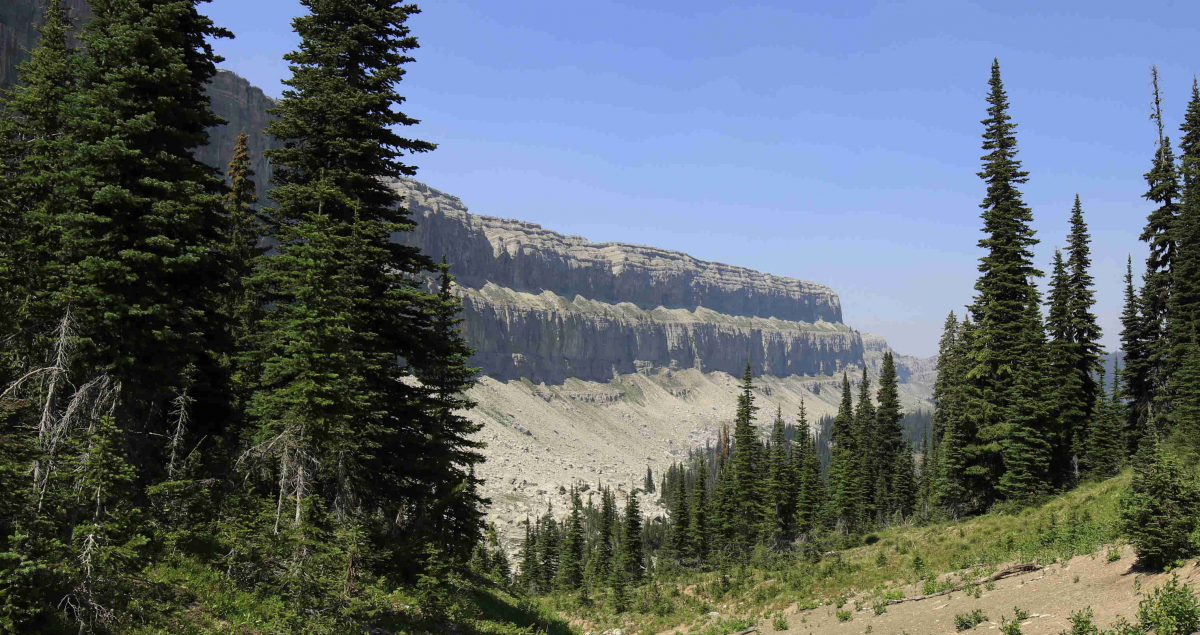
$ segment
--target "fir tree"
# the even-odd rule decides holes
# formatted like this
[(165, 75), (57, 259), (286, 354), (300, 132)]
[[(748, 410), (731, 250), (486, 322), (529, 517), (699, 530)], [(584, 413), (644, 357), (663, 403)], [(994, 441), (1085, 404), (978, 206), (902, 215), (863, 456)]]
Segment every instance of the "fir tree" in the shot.
[(1142, 444), (1133, 462), (1134, 472), (1130, 486), (1120, 497), (1120, 523), (1123, 534), (1130, 537), (1141, 564), (1151, 568), (1162, 568), (1178, 559), (1188, 557), (1196, 551), (1191, 536), (1197, 525), (1197, 511), (1200, 507), (1200, 494), (1193, 479), (1176, 460), (1161, 449), (1152, 437)]
[(259, 245), (261, 226), (255, 208), (258, 201), (248, 142), (248, 136), (244, 130), (238, 135), (227, 173), (230, 186), (226, 199), (226, 207), (228, 218), (228, 233), (224, 242), (225, 254), (227, 258), (229, 289), (226, 295), (226, 313), (230, 320), (235, 342), (244, 342), (259, 309), (259, 302), (244, 282), (251, 276), (253, 259), (265, 252)]
[(602, 578), (607, 579), (612, 572), (614, 553), (614, 542), (616, 537), (617, 515), (614, 493), (606, 488), (601, 491), (601, 510), (599, 528), (594, 552), (596, 561), (596, 574)]
[(1152, 66), (1153, 97), (1151, 119), (1157, 126), (1157, 145), (1151, 169), (1144, 177), (1149, 188), (1143, 197), (1158, 206), (1150, 213), (1140, 239), (1148, 244), (1150, 253), (1146, 261), (1140, 309), (1142, 319), (1141, 334), (1145, 357), (1145, 369), (1127, 363), (1127, 372), (1144, 373), (1144, 394), (1130, 395), (1134, 401), (1143, 403), (1152, 424), (1159, 426), (1164, 423), (1163, 415), (1169, 411), (1169, 400), (1165, 390), (1173, 367), (1166, 335), (1169, 307), (1173, 284), (1173, 264), (1177, 247), (1176, 228), (1180, 199), (1179, 177), (1170, 139), (1164, 133), (1157, 68)]
[(795, 524), (798, 532), (810, 534), (817, 528), (820, 521), (824, 502), (824, 484), (821, 477), (820, 460), (809, 427), (804, 401), (802, 399), (797, 421), (797, 447), (794, 452), (799, 485)]
[(784, 424), (781, 409), (777, 407), (777, 412), (773, 423), (769, 456), (766, 462), (767, 468), (766, 484), (769, 492), (768, 499), (771, 506), (769, 515), (773, 524), (768, 536), (784, 540), (789, 540), (794, 531), (796, 476), (789, 458)]
[(648, 464), (646, 471), (646, 474), (643, 483), (643, 489), (646, 493), (651, 494), (656, 493), (655, 484), (651, 468)]
[(878, 498), (884, 504), (879, 514), (881, 519), (892, 516), (908, 517), (912, 514), (915, 498), (914, 468), (911, 445), (904, 440), (900, 422), (904, 415), (900, 403), (897, 374), (893, 354), (889, 351), (884, 354), (880, 372), (876, 432), (878, 447), (878, 469), (885, 474), (884, 482), (887, 489)]
[(731, 473), (733, 481), (733, 516), (726, 521), (733, 524), (731, 537), (736, 548), (745, 551), (756, 541), (765, 516), (760, 462), (761, 446), (753, 415), (759, 408), (754, 405), (753, 384), (750, 366), (748, 362), (742, 380), (742, 389), (738, 399), (734, 435), (734, 448), (731, 464)]
[(943, 332), (939, 342), (935, 381), (931, 400), (935, 403), (932, 418), (932, 441), (931, 456), (922, 459), (922, 481), (929, 494), (930, 506), (940, 506), (943, 477), (942, 471), (941, 452), (946, 432), (954, 418), (962, 415), (955, 408), (958, 403), (956, 390), (962, 380), (962, 361), (956, 356), (958, 341), (959, 324), (956, 314), (951, 310), (944, 323)]
[(689, 532), (689, 552), (701, 561), (706, 560), (710, 552), (710, 534), (709, 517), (707, 457), (701, 457), (696, 468), (696, 482), (692, 492), (693, 497), (690, 503), (691, 510)]
[(838, 411), (832, 424), (831, 437), (830, 464), (828, 478), (830, 493), (827, 513), (830, 524), (846, 526), (853, 522), (858, 512), (855, 499), (856, 489), (853, 460), (855, 448), (854, 412), (851, 389), (847, 375), (843, 373), (841, 399)]
[(537, 542), (538, 550), (537, 557), (538, 561), (536, 585), (539, 593), (549, 592), (553, 587), (558, 574), (562, 549), (562, 537), (559, 525), (555, 520), (549, 507), (539, 522)]
[(1149, 404), (1148, 372), (1149, 362), (1146, 346), (1145, 322), (1142, 318), (1142, 298), (1133, 285), (1132, 262), (1131, 255), (1127, 260), (1123, 309), (1121, 317), (1122, 330), (1120, 335), (1126, 368), (1122, 374), (1124, 395), (1127, 399), (1127, 411), (1124, 429), (1129, 452), (1136, 452), (1142, 438), (1146, 435), (1150, 411)]
[(537, 582), (541, 577), (539, 570), (537, 535), (530, 518), (527, 516), (525, 522), (525, 536), (519, 556), (521, 564), (518, 579), (518, 584), (529, 593), (537, 593)]
[(856, 517), (852, 527), (861, 530), (877, 520), (877, 516), (885, 506), (887, 470), (882, 469), (883, 450), (879, 442), (875, 409), (871, 396), (871, 382), (864, 366), (859, 388), (859, 394), (855, 414), (854, 435), (852, 460), (854, 467), (851, 473), (854, 490), (850, 503), (856, 511)]
[[(1040, 303), (1032, 281), (1043, 274), (1033, 266), (1031, 249), (1038, 242), (1030, 225), (1033, 213), (1023, 201), (1018, 186), (1026, 182), (1029, 173), (1022, 170), (1017, 155), (1016, 125), (1011, 120), (1007, 95), (1003, 87), (998, 61), (993, 61), (983, 146), (987, 153), (979, 176), (987, 183), (987, 194), (981, 204), (984, 236), (978, 243), (987, 253), (980, 260), (975, 301), (971, 308), (978, 332), (977, 341), (988, 345), (974, 347), (969, 354), (973, 366), (968, 373), (976, 384), (980, 409), (975, 442), (968, 441), (971, 464), (970, 471), (979, 476), (977, 492), (985, 504), (999, 496), (995, 489), (1007, 467), (1025, 461), (1040, 462), (1040, 457), (1019, 455), (1033, 449), (1041, 423), (1029, 410), (1034, 405), (1024, 402), (1028, 391), (1041, 383), (1026, 366), (1035, 361), (1025, 358), (1034, 348), (1034, 338), (1041, 338), (1041, 324), (1030, 319)], [(1007, 482), (1031, 485), (1031, 475), (1012, 475)], [(1008, 418), (1019, 413), (1023, 424), (1013, 424)], [(1009, 486), (1001, 490), (1015, 495), (1022, 489)]]
[(619, 547), (619, 560), (624, 563), (625, 571), (628, 576), (628, 580), (635, 584), (641, 581), (645, 573), (644, 556), (644, 545), (642, 533), (642, 518), (636, 491), (631, 491), (628, 498), (624, 514), (622, 537)]
[(1074, 461), (1084, 448), (1082, 436), (1076, 444), (1076, 435), (1086, 427), (1088, 418), (1083, 378), (1078, 372), (1080, 351), (1075, 341), (1075, 327), (1071, 314), (1071, 281), (1062, 253), (1056, 249), (1053, 262), (1046, 324), (1049, 335), (1047, 365), (1050, 380), (1052, 400), (1049, 441), (1052, 453), (1050, 468), (1052, 482), (1063, 487), (1074, 477)]
[(997, 487), (1006, 499), (1021, 502), (1030, 502), (1046, 492), (1046, 476), (1050, 465), (1051, 447), (1045, 437), (1049, 419), (1044, 382), (1045, 339), (1038, 303), (1034, 302), (1027, 310), (1022, 356), (1018, 356), (1018, 365), (1012, 372), (1012, 383), (1008, 386), (1006, 421), (1001, 451), (1004, 462), (1004, 471)]
[(1089, 469), (1092, 474), (1104, 478), (1115, 475), (1122, 465), (1124, 453), (1124, 445), (1122, 436), (1123, 410), (1119, 397), (1119, 360), (1114, 371), (1113, 392), (1107, 396), (1103, 390), (1103, 374), (1101, 374), (1102, 397), (1108, 397), (1097, 404), (1095, 422), (1088, 438)]
[[(671, 557), (677, 560), (688, 559), (691, 555), (691, 520), (689, 510), (689, 497), (685, 480), (680, 478), (680, 487), (671, 500), (670, 515), (670, 524), (668, 542), (668, 552)], [(696, 487), (702, 487), (701, 483)]]
[(1094, 279), (1091, 274), (1090, 237), (1079, 198), (1077, 194), (1071, 214), (1071, 229), (1067, 243), (1069, 284), (1069, 312), (1075, 352), (1075, 373), (1082, 387), (1081, 396), (1083, 414), (1082, 421), (1073, 430), (1073, 438), (1083, 445), (1087, 443), (1088, 425), (1095, 417), (1103, 387), (1097, 376), (1103, 369), (1102, 357), (1105, 352), (1100, 344), (1102, 332), (1093, 310), (1095, 304)]
[(943, 385), (946, 392), (939, 398), (938, 409), (944, 414), (937, 416), (942, 436), (940, 444), (940, 480), (937, 496), (938, 503), (954, 518), (972, 511), (977, 507), (973, 483), (978, 477), (971, 464), (976, 419), (979, 415), (979, 406), (973, 395), (968, 373), (971, 366), (970, 353), (974, 348), (975, 328), (969, 317), (964, 316), (948, 354), (938, 359), (939, 378), (948, 378)]
[(1200, 87), (1194, 79), (1191, 98), (1182, 125), (1180, 179), (1182, 188), (1178, 216), (1175, 221), (1176, 252), (1172, 264), (1172, 288), (1168, 303), (1168, 319), (1169, 356), (1175, 363), (1175, 369), (1169, 380), (1168, 390), (1172, 400), (1172, 421), (1175, 427), (1183, 432), (1192, 445), (1200, 445), (1200, 343), (1196, 337), (1200, 324)]
[(557, 586), (562, 589), (575, 592), (583, 587), (583, 564), (585, 540), (582, 513), (582, 503), (577, 489), (573, 487), (571, 491), (572, 505), (561, 547), (557, 577)]

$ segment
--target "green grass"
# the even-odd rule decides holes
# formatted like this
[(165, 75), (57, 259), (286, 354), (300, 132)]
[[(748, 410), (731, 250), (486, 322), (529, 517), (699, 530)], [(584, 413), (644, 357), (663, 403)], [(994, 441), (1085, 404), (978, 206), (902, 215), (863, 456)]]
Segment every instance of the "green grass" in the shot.
[(824, 604), (842, 606), (852, 596), (868, 591), (872, 597), (863, 604), (874, 609), (876, 604), (904, 596), (903, 585), (921, 583), (911, 564), (919, 558), (924, 592), (933, 592), (994, 573), (1003, 563), (1037, 561), (1046, 565), (1081, 554), (1102, 553), (1101, 548), (1120, 542), (1117, 529), (1117, 499), (1130, 482), (1130, 472), (1102, 482), (1089, 483), (1045, 503), (1014, 512), (995, 512), (956, 523), (947, 521), (919, 527), (893, 527), (874, 532), (872, 544), (845, 549), (811, 564), (792, 554), (757, 553), (747, 565), (730, 565), (725, 576), (715, 571), (681, 569), (660, 571), (657, 578), (661, 589), (656, 600), (640, 599), (648, 594), (646, 588), (632, 590), (633, 600), (630, 612), (617, 616), (607, 609), (605, 589), (595, 590), (593, 605), (584, 607), (560, 595), (538, 599), (543, 608), (580, 622), (584, 631), (600, 632), (617, 626), (629, 633), (656, 633), (676, 627), (694, 628), (697, 634), (712, 626), (706, 613), (715, 610), (757, 623), (796, 602), (802, 611)]

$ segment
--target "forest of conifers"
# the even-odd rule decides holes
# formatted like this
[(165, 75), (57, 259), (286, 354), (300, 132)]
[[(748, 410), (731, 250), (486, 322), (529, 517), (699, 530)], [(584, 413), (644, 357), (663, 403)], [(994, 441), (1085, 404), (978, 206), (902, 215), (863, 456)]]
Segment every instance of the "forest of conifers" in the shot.
[[(1017, 157), (1016, 123), (1012, 122), (998, 62), (992, 63), (981, 172), (988, 191), (981, 205), (984, 235), (975, 296), (964, 316), (948, 315), (940, 344), (930, 433), (904, 434), (893, 359), (885, 354), (874, 402), (867, 373), (863, 373), (856, 402), (845, 374), (837, 417), (811, 435), (803, 408), (793, 428), (777, 412), (767, 441), (756, 427), (752, 378), (747, 368), (732, 439), (726, 429), (715, 444), (670, 468), (658, 486), (649, 473), (641, 491), (659, 493), (670, 511), (666, 522), (644, 526), (636, 513), (618, 520), (614, 491), (602, 487), (600, 508), (582, 506), (577, 494), (569, 517), (558, 522), (550, 511), (528, 527), (518, 585), (532, 594), (605, 588), (615, 611), (627, 607), (627, 584), (644, 579), (648, 571), (700, 567), (719, 570), (750, 559), (754, 551), (792, 550), (799, 558), (856, 543), (855, 538), (884, 525), (954, 519), (995, 509), (1016, 510), (1071, 488), (1086, 479), (1108, 478), (1132, 462), (1134, 482), (1121, 500), (1122, 526), (1145, 565), (1159, 567), (1200, 551), (1200, 493), (1192, 473), (1200, 441), (1200, 195), (1200, 90), (1194, 85), (1182, 128), (1179, 160), (1163, 127), (1157, 71), (1152, 69), (1157, 142), (1144, 197), (1156, 205), (1140, 238), (1150, 246), (1141, 288), (1134, 287), (1131, 256), (1127, 270), (1121, 336), (1124, 364), (1106, 381), (1100, 328), (1095, 317), (1089, 234), (1080, 197), (1076, 194), (1065, 253), (1055, 250), (1046, 297), (1036, 287), (1044, 273), (1033, 263), (1033, 216), (1018, 187), (1029, 178)], [(637, 489), (629, 495), (630, 506), (637, 505)]]
[(348, 632), (384, 605), (388, 590), (465, 562), (483, 536), (483, 506), (473, 469), (482, 459), (462, 392), (473, 380), (447, 267), (389, 237), (413, 226), (387, 181), (416, 171), (406, 157), (435, 147), (397, 132), (415, 121), (396, 109), (403, 99), (395, 92), (416, 41), (404, 23), (418, 9), (389, 0), (304, 1), (309, 13), (293, 21), (301, 46), (286, 57), (292, 73), (266, 134), (287, 141), (268, 154), (273, 167), (271, 200), (258, 205), (244, 134), (224, 176), (193, 156), (217, 123), (204, 89), (217, 71), (212, 39), (231, 36), (198, 11), (198, 0), (95, 0), (78, 48), (70, 47), (68, 13), (58, 0), (47, 5), (39, 44), (0, 111), (0, 600), (0, 632), (163, 632), (188, 608), (161, 578), (170, 562), (220, 573), (222, 584), (284, 607), (272, 632)]
[(474, 380), (448, 265), (390, 239), (414, 227), (388, 180), (416, 173), (408, 158), (435, 147), (397, 132), (418, 122), (402, 113), (397, 85), (417, 43), (405, 23), (418, 9), (392, 0), (304, 0), (286, 89), (266, 132), (283, 146), (270, 152), (271, 200), (258, 201), (245, 134), (222, 175), (193, 156), (217, 123), (204, 90), (220, 61), (210, 41), (231, 35), (201, 14), (201, 0), (97, 0), (76, 48), (61, 1), (49, 1), (38, 44), (0, 108), (0, 632), (160, 632), (190, 623), (183, 589), (203, 586), (271, 610), (270, 632), (349, 633), (398, 613), (445, 619), (448, 579), (469, 575), (523, 593), (603, 593), (615, 612), (624, 610), (630, 587), (673, 567), (719, 568), (767, 550), (811, 558), (887, 524), (923, 522), (1027, 505), (1089, 479), (1114, 475), (1134, 457), (1134, 483), (1121, 502), (1126, 531), (1146, 563), (1159, 566), (1196, 552), (1200, 495), (1190, 474), (1200, 419), (1200, 91), (1193, 87), (1178, 152), (1163, 128), (1155, 76), (1156, 147), (1144, 196), (1155, 205), (1141, 237), (1151, 250), (1138, 288), (1129, 261), (1121, 336), (1124, 366), (1110, 382), (1103, 374), (1084, 206), (1076, 196), (1066, 253), (1055, 253), (1045, 298), (1030, 248), (1037, 242), (1019, 186), (1026, 181), (998, 65), (993, 63), (983, 139), (983, 240), (976, 294), (963, 318), (950, 314), (941, 343), (930, 433), (905, 434), (893, 358), (885, 354), (875, 391), (864, 371), (856, 400), (847, 374), (828, 433), (812, 437), (803, 410), (790, 428), (777, 411), (765, 442), (748, 369), (733, 429), (644, 487), (662, 497), (670, 511), (666, 523), (645, 523), (634, 489), (620, 511), (614, 491), (602, 485), (600, 507), (583, 506), (577, 489), (567, 518), (531, 519), (515, 567), (486, 527), (474, 468), (483, 460), (464, 392)]

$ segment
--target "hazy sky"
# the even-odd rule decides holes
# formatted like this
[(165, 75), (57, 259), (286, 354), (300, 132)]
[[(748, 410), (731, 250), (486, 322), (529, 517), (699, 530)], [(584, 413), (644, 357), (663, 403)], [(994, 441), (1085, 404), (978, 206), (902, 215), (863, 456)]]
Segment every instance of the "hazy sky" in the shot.
[[(901, 353), (933, 355), (944, 316), (970, 302), (978, 257), (981, 136), (990, 61), (999, 57), (1025, 166), (1032, 174), (1023, 191), (1036, 216), (1039, 264), (1048, 271), (1054, 247), (1063, 245), (1072, 197), (1079, 192), (1092, 233), (1101, 321), (1109, 348), (1116, 347), (1125, 256), (1131, 252), (1140, 273), (1146, 248), (1136, 239), (1150, 206), (1141, 197), (1156, 135), (1149, 117), (1151, 63), (1161, 70), (1168, 128), (1174, 139), (1199, 64), (1200, 2), (926, 0), (922, 2), (641, 0), (604, 2), (441, 0), (421, 4), (423, 12), (410, 23), (421, 44), (401, 86), (405, 111), (423, 122), (405, 133), (440, 144), (439, 150), (415, 159), (422, 182), (460, 197), (475, 213), (517, 218), (596, 241), (624, 241), (680, 250), (698, 257), (828, 284), (840, 294), (847, 324), (883, 336)], [(289, 20), (302, 10), (297, 0), (213, 0), (206, 11), (239, 38), (217, 44), (229, 67), (277, 97), (288, 72), (280, 56), (296, 45)]]

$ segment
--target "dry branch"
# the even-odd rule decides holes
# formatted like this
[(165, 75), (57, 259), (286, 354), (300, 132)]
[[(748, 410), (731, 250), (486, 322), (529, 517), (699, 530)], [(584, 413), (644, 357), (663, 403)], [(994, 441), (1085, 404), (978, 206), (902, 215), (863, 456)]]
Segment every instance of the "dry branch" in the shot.
[(934, 593), (926, 595), (889, 600), (886, 605), (892, 605), (912, 601), (919, 601), (945, 595), (962, 590), (966, 588), (995, 581), (1018, 574), (1041, 570), (1043, 567), (1035, 562), (1015, 565), (978, 580), (962, 583), (950, 588)]

